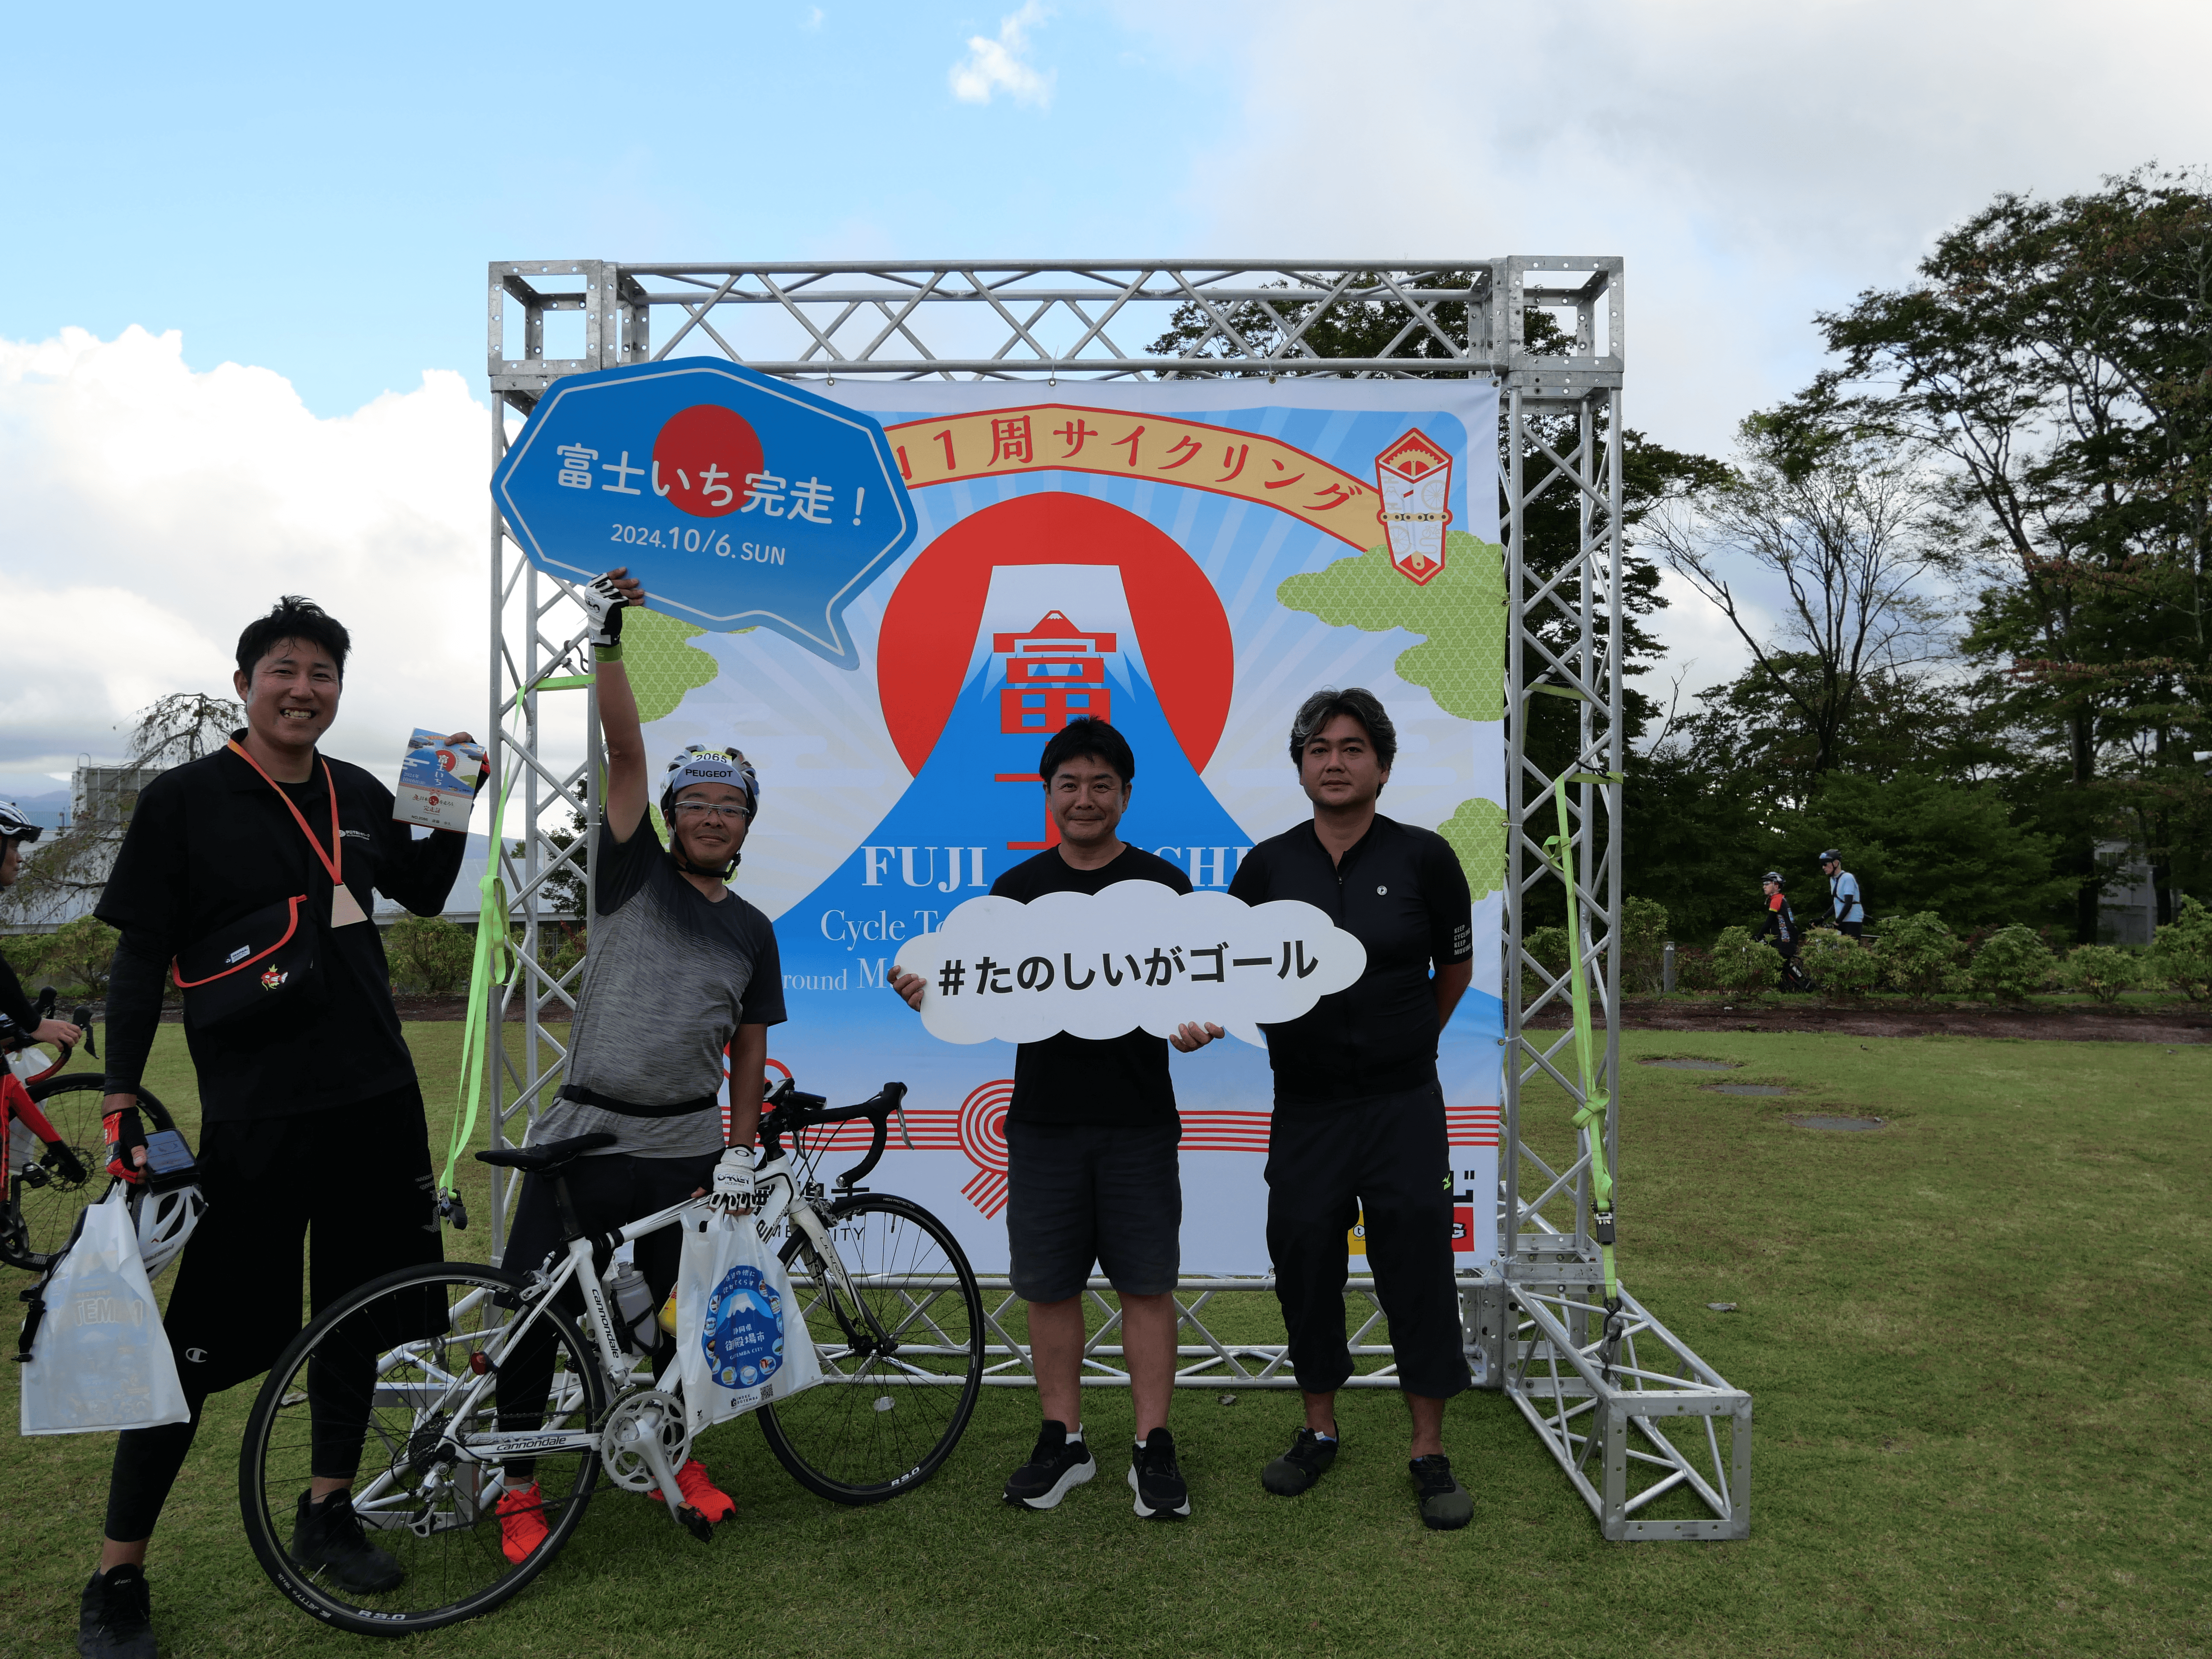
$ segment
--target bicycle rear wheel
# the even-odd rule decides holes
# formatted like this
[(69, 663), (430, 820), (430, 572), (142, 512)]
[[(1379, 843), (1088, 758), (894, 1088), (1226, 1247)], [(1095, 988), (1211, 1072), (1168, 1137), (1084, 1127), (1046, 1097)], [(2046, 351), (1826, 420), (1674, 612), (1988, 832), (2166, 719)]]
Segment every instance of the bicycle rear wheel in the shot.
[[(0, 1216), (0, 1261), (29, 1271), (40, 1273), (70, 1238), (82, 1210), (107, 1191), (102, 1109), (106, 1080), (97, 1073), (52, 1076), (27, 1087), (27, 1092), (85, 1170), (85, 1179), (71, 1182), (46, 1166), (46, 1149), (21, 1122), (9, 1125), (5, 1213)], [(141, 1088), (137, 1093), (143, 1128), (149, 1133), (174, 1127), (170, 1114), (155, 1097)]]
[(920, 1206), (891, 1195), (862, 1194), (842, 1200), (829, 1211), (831, 1237), (866, 1310), (854, 1307), (830, 1281), (805, 1235), (793, 1225), (781, 1253), (821, 1363), (824, 1381), (811, 1390), (761, 1409), (757, 1416), (770, 1447), (794, 1479), (821, 1497), (854, 1506), (884, 1501), (926, 1481), (948, 1457), (964, 1431), (980, 1389), (986, 1328), (981, 1292), (965, 1254), (947, 1228)]
[[(599, 1474), (596, 1432), (607, 1407), (605, 1382), (574, 1323), (558, 1307), (539, 1306), (529, 1334), (516, 1340), (523, 1278), (498, 1267), (438, 1263), (399, 1271), (373, 1281), (313, 1319), (270, 1371), (249, 1417), (240, 1460), (240, 1502), (247, 1537), (264, 1571), (288, 1597), (316, 1618), (353, 1632), (394, 1637), (436, 1628), (491, 1611), (542, 1572), (579, 1525)], [(384, 1593), (350, 1589), (291, 1557), (297, 1507), (318, 1469), (338, 1474), (353, 1448), (353, 1425), (366, 1414), (351, 1500), (369, 1543), (396, 1558), (406, 1577)], [(505, 1556), (498, 1501), (535, 1480), (547, 1536), (519, 1565)], [(497, 1407), (510, 1432), (590, 1438), (587, 1443), (527, 1448), (535, 1470), (510, 1475), (479, 1443), (497, 1427)], [(519, 1400), (506, 1368), (533, 1343), (550, 1346), (550, 1381)], [(492, 1373), (508, 1397), (495, 1399)]]

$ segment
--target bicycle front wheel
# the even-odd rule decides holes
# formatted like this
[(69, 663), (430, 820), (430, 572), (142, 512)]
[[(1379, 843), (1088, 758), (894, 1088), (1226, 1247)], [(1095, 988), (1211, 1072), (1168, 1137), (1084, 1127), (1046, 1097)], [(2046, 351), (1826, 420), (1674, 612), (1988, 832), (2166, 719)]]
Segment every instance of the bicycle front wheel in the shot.
[[(265, 1572), (287, 1596), (314, 1617), (353, 1632), (393, 1637), (437, 1628), (488, 1612), (518, 1592), (550, 1563), (579, 1524), (599, 1476), (598, 1428), (606, 1411), (605, 1383), (574, 1323), (556, 1306), (522, 1304), (525, 1279), (501, 1268), (432, 1263), (374, 1279), (316, 1316), (270, 1370), (249, 1417), (240, 1460), (240, 1505), (247, 1537)], [(358, 1461), (350, 1499), (369, 1545), (392, 1557), (404, 1577), (386, 1588), (360, 1589), (299, 1549), (298, 1519), (313, 1477), (342, 1475)], [(501, 1499), (541, 1521), (547, 1532), (520, 1564), (508, 1559), (502, 1543)]]
[(957, 1443), (972, 1413), (981, 1384), (986, 1328), (981, 1292), (965, 1254), (947, 1227), (920, 1206), (894, 1195), (861, 1194), (839, 1200), (827, 1213), (831, 1236), (859, 1304), (834, 1283), (805, 1235), (794, 1225), (781, 1252), (821, 1364), (824, 1381), (808, 1391), (760, 1409), (758, 1420), (774, 1453), (795, 1479), (820, 1497), (854, 1506), (884, 1501), (922, 1483), (940, 1467)]
[[(82, 1210), (107, 1191), (106, 1144), (103, 1125), (104, 1079), (96, 1073), (57, 1075), (27, 1086), (27, 1094), (86, 1172), (83, 1179), (72, 1181), (51, 1166), (51, 1153), (23, 1123), (9, 1124), (5, 1217), (0, 1217), (0, 1261), (30, 1272), (40, 1272), (70, 1238)], [(155, 1097), (142, 1089), (137, 1091), (138, 1109), (147, 1133), (174, 1127), (170, 1114)]]

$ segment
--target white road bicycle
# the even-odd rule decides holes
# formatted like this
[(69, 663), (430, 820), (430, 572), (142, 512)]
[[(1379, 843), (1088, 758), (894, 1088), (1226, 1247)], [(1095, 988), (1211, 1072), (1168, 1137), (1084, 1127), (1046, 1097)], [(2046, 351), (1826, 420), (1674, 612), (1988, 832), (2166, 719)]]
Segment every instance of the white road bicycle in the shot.
[[(397, 1638), (484, 1614), (525, 1588), (572, 1538), (601, 1476), (629, 1491), (662, 1492), (670, 1515), (704, 1540), (714, 1529), (675, 1486), (690, 1443), (679, 1397), (653, 1387), (594, 1267), (623, 1243), (706, 1214), (712, 1200), (691, 1199), (611, 1232), (586, 1236), (575, 1224), (562, 1172), (612, 1137), (590, 1133), (538, 1146), (477, 1154), (481, 1160), (550, 1180), (563, 1222), (565, 1255), (536, 1273), (450, 1262), (404, 1269), (368, 1284), (313, 1318), (270, 1370), (249, 1416), (239, 1472), (243, 1522), (258, 1561), (284, 1594), (319, 1620), (356, 1632)], [(855, 1186), (879, 1161), (906, 1087), (895, 1082), (867, 1103), (835, 1109), (784, 1083), (763, 1119), (754, 1218), (778, 1249), (822, 1365), (823, 1382), (756, 1413), (771, 1449), (792, 1475), (818, 1496), (850, 1505), (875, 1504), (919, 1486), (943, 1464), (963, 1434), (981, 1386), (986, 1326), (981, 1294), (966, 1255), (945, 1224), (911, 1201)], [(362, 1450), (351, 1500), (372, 1542), (398, 1558), (406, 1578), (384, 1593), (349, 1589), (289, 1555), (295, 1508), (319, 1462), (341, 1468), (355, 1446)], [(518, 1565), (502, 1552), (498, 1501), (534, 1481), (542, 1498), (545, 1540)], [(842, 1123), (871, 1123), (870, 1151), (826, 1193), (808, 1177)], [(586, 1312), (581, 1327), (558, 1303), (573, 1283)]]

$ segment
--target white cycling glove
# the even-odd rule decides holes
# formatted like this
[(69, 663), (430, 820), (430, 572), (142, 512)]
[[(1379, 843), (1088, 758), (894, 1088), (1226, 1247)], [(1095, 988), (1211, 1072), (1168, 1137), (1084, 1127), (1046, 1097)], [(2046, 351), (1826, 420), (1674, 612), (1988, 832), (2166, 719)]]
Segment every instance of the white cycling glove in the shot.
[(755, 1191), (755, 1173), (748, 1150), (736, 1147), (726, 1147), (715, 1169), (711, 1192), (715, 1206), (731, 1213), (751, 1209)]
[(603, 575), (586, 586), (579, 594), (589, 619), (587, 641), (602, 659), (619, 659), (623, 611), (629, 603), (610, 577)]

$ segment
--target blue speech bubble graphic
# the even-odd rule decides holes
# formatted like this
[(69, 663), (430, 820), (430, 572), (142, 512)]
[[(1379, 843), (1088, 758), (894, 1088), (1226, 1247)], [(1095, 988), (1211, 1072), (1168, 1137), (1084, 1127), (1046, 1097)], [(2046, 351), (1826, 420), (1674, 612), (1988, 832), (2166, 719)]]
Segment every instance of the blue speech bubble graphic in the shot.
[(494, 472), (492, 492), (512, 532), (532, 563), (571, 580), (588, 580), (612, 566), (627, 565), (646, 582), (652, 607), (714, 630), (766, 627), (848, 670), (860, 659), (842, 618), (848, 605), (915, 537), (915, 518), (886, 437), (876, 420), (772, 377), (717, 359), (686, 359), (571, 375), (555, 383)]

